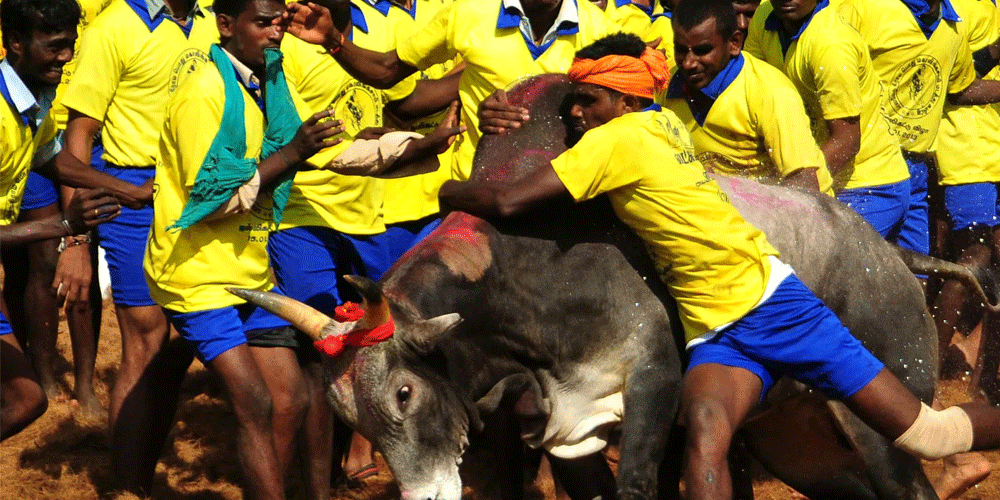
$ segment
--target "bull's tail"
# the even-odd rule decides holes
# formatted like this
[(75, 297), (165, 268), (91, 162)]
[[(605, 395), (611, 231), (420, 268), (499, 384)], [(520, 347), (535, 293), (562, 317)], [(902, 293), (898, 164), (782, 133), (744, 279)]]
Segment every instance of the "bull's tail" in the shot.
[(925, 274), (959, 281), (979, 299), (991, 312), (996, 313), (1000, 312), (1000, 280), (994, 272), (986, 266), (957, 264), (909, 250), (898, 246), (894, 246), (897, 253), (911, 272), (918, 274)]

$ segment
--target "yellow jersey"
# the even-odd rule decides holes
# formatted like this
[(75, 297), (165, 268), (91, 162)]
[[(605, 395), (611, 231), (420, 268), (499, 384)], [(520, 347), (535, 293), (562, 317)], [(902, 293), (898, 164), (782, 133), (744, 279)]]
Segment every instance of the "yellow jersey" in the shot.
[(968, 40), (961, 32), (962, 23), (949, 0), (941, 0), (942, 17), (929, 37), (922, 29), (916, 18), (903, 2), (896, 0), (842, 0), (841, 13), (862, 34), (883, 87), (882, 114), (887, 118), (890, 129), (905, 150), (917, 153), (931, 152), (940, 123), (947, 94), (960, 92), (970, 85), (975, 76)]
[(553, 29), (539, 46), (521, 28), (521, 12), (515, 0), (458, 0), (441, 10), (427, 26), (399, 44), (396, 50), (400, 60), (419, 69), (427, 68), (461, 56), (466, 65), (459, 86), (462, 122), (468, 131), (457, 139), (452, 164), (452, 178), (463, 180), (469, 179), (475, 148), (480, 136), (477, 111), (480, 103), (495, 91), (504, 88), (523, 78), (545, 73), (565, 73), (569, 69), (576, 51), (617, 30), (600, 9), (587, 0), (563, 0), (560, 15)]
[[(4, 100), (0, 104), (0, 166), (0, 227), (14, 223), (18, 218), (29, 172), (33, 165), (36, 153), (40, 147), (55, 140), (56, 130), (51, 114), (40, 108), (37, 101), (10, 65), (4, 59), (0, 61), (0, 94)], [(47, 113), (39, 118), (33, 113)]]
[(552, 161), (554, 170), (574, 199), (581, 202), (606, 192), (618, 217), (635, 231), (645, 243), (662, 279), (676, 300), (688, 342), (710, 331), (739, 319), (756, 306), (764, 294), (771, 270), (770, 256), (779, 255), (762, 233), (744, 220), (696, 158), (692, 141), (683, 123), (670, 112), (644, 111), (625, 114), (587, 132), (576, 145)]
[(674, 34), (672, 26), (672, 15), (669, 11), (661, 14), (657, 14), (653, 16), (651, 23), (646, 32), (640, 37), (645, 41), (649, 42), (658, 39), (659, 37), (660, 41), (656, 48), (665, 54), (668, 68), (669, 71), (673, 71), (676, 66), (674, 59), (674, 46), (673, 42)]
[[(939, 128), (935, 144), (939, 181), (941, 185), (952, 185), (985, 182), (1000, 182), (1000, 139), (996, 136), (1000, 128), (1000, 114), (996, 105), (984, 106), (958, 106), (946, 103), (944, 107), (944, 115)], [(990, 0), (952, 0), (953, 5), (962, 19), (960, 25), (967, 37), (971, 50), (975, 52), (987, 47), (1000, 36), (1000, 11)], [(986, 80), (1000, 80), (1000, 69), (995, 66), (982, 78)]]
[(889, 134), (888, 124), (880, 112), (881, 86), (863, 39), (856, 29), (845, 22), (827, 0), (823, 0), (803, 23), (797, 34), (788, 37), (770, 2), (761, 3), (751, 23), (744, 51), (769, 63), (785, 73), (796, 87), (804, 102), (816, 142), (823, 145), (829, 138), (827, 120), (860, 117), (861, 139), (859, 153), (834, 176), (833, 191), (898, 183), (910, 177), (897, 140)]
[(76, 70), (63, 95), (62, 105), (103, 122), (104, 161), (123, 167), (148, 167), (156, 164), (158, 138), (169, 98), (187, 76), (208, 62), (208, 47), (220, 40), (213, 15), (196, 4), (184, 27), (175, 22), (168, 11), (161, 10), (152, 17), (144, 0), (115, 0), (92, 21), (82, 36)]
[[(75, 70), (77, 58), (74, 56), (64, 67), (60, 84), (57, 88), (55, 100), (53, 104), (52, 113), (57, 125), (58, 129), (65, 130), (68, 113), (65, 107), (61, 104), (61, 100), (67, 86)], [(74, 54), (79, 53), (82, 36), (90, 22), (111, 3), (112, 0), (77, 0), (81, 8), (81, 18), (77, 29), (78, 37), (74, 49)]]
[(608, 0), (604, 11), (610, 21), (622, 32), (635, 34), (641, 37), (647, 36), (654, 16), (663, 12), (663, 8), (657, 0), (651, 0), (651, 6), (647, 7), (637, 4), (629, 0)]
[[(313, 113), (333, 108), (335, 118), (344, 121), (345, 138), (352, 138), (363, 128), (383, 126), (384, 106), (390, 99), (386, 92), (363, 84), (352, 77), (320, 47), (287, 35), (282, 39), (281, 49), (285, 56), (283, 65), (289, 86), (295, 90)], [(305, 226), (328, 227), (347, 234), (360, 235), (378, 234), (385, 230), (382, 208), (385, 185), (384, 180), (369, 177), (341, 175), (327, 170), (307, 170), (296, 174), (291, 194), (282, 219), (281, 229)], [(386, 16), (359, 0), (351, 4), (352, 27), (351, 38), (358, 45), (369, 50), (388, 51), (392, 46), (392, 32)], [(345, 141), (336, 147), (325, 150), (308, 162), (321, 165), (326, 163), (347, 147), (349, 141)]]
[(821, 191), (832, 195), (832, 181), (821, 152), (810, 132), (809, 123), (802, 100), (794, 86), (779, 70), (748, 54), (742, 53), (731, 61), (702, 92), (713, 102), (707, 111), (696, 110), (688, 103), (686, 86), (682, 73), (675, 72), (662, 99), (664, 107), (675, 113), (690, 131), (699, 160), (717, 173), (766, 180), (779, 180), (803, 168), (815, 168)]
[[(224, 287), (236, 287), (267, 291), (272, 287), (266, 243), (272, 224), (271, 197), (262, 191), (252, 209), (247, 212), (199, 222), (187, 229), (166, 231), (181, 215), (206, 155), (221, 124), (225, 101), (224, 83), (216, 65), (209, 63), (200, 66), (181, 84), (168, 102), (158, 147), (154, 201), (154, 218), (144, 258), (144, 269), (151, 296), (160, 306), (182, 313), (209, 310), (240, 304), (246, 302), (226, 291)], [(264, 116), (253, 97), (244, 89), (242, 93), (246, 134), (246, 157), (259, 159), (266, 125)], [(292, 88), (291, 94), (302, 119), (309, 114)]]

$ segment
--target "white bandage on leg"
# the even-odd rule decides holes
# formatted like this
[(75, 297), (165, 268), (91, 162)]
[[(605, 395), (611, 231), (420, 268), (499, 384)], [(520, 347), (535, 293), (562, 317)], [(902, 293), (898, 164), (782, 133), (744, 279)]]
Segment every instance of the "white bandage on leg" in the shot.
[(894, 442), (895, 446), (913, 455), (926, 460), (935, 460), (955, 454), (969, 451), (973, 443), (973, 429), (971, 420), (964, 410), (959, 407), (955, 406), (939, 411), (934, 410), (922, 403), (919, 415), (912, 425)]

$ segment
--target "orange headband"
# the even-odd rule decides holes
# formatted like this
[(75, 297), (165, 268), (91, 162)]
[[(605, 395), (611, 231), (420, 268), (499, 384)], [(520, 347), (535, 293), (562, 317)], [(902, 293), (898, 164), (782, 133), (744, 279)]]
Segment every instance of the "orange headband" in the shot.
[(625, 94), (630, 94), (652, 99), (655, 92), (663, 88), (669, 76), (665, 56), (659, 51), (647, 47), (639, 58), (620, 55), (608, 55), (596, 60), (588, 59), (574, 59), (568, 73), (569, 79), (576, 83), (589, 83), (606, 87)]

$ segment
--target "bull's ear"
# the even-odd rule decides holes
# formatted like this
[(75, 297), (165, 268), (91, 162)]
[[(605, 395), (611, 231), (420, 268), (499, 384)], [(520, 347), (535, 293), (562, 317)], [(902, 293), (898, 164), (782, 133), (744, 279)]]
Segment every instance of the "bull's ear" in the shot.
[(441, 339), (451, 334), (462, 321), (461, 316), (457, 313), (451, 313), (424, 320), (420, 320), (414, 323), (402, 338), (402, 340), (420, 354), (426, 354), (433, 350), (437, 342)]

